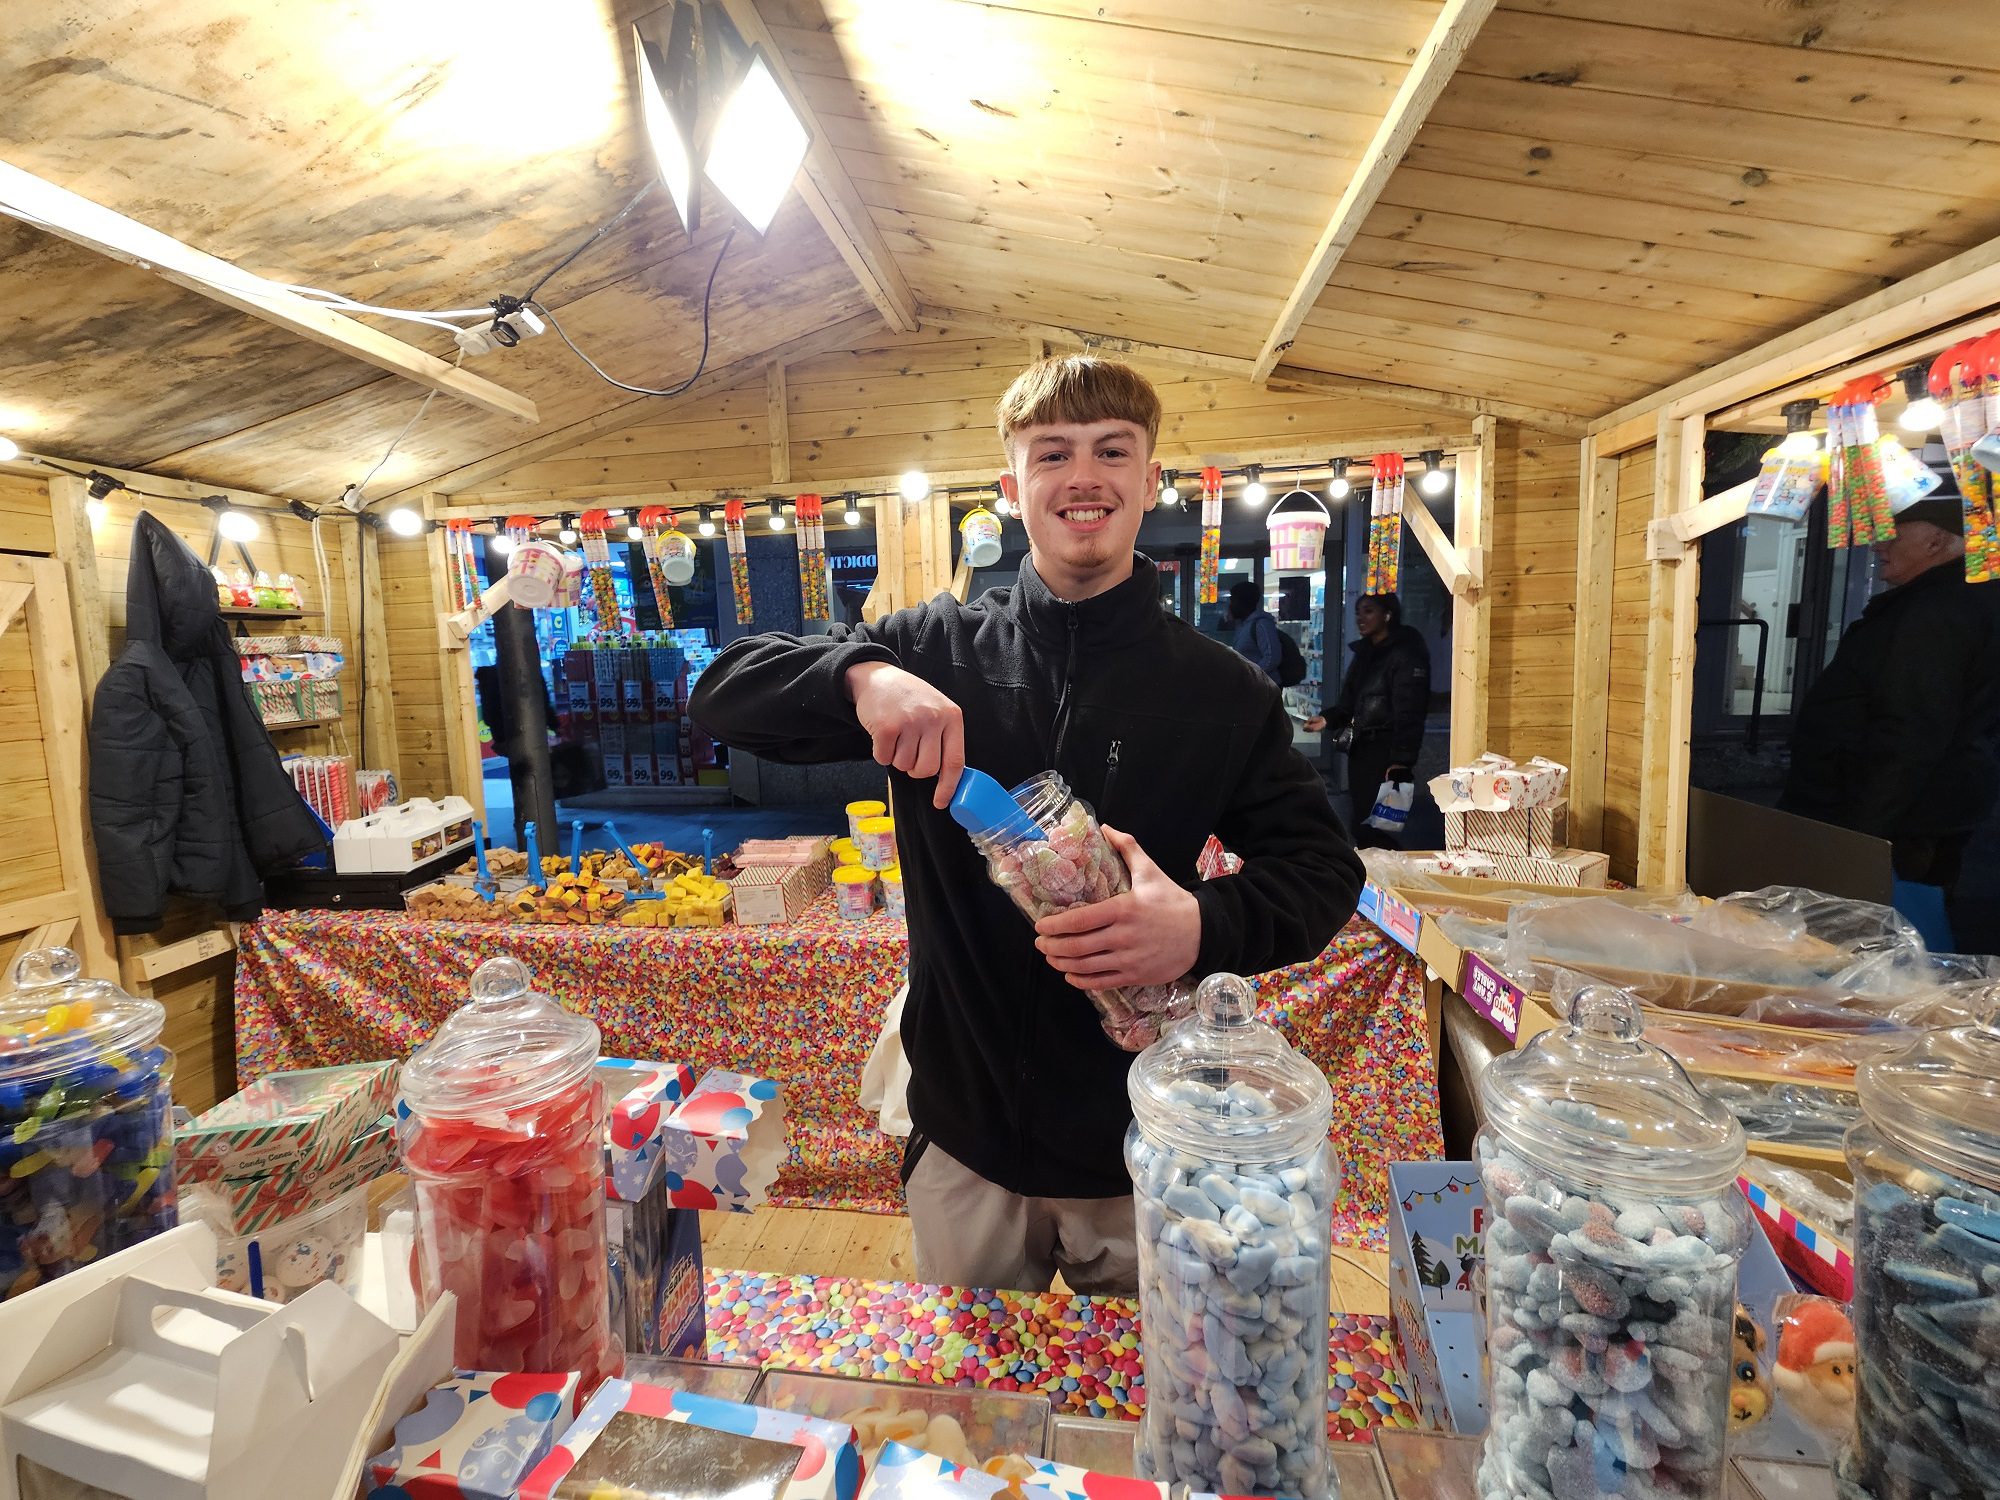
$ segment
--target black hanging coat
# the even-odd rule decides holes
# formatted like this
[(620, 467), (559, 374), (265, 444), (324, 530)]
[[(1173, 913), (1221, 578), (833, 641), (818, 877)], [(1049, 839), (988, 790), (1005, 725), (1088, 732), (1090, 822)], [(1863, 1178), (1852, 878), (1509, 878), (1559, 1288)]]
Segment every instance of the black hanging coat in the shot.
[(142, 512), (136, 521), (127, 586), (127, 642), (95, 691), (90, 732), (89, 800), (104, 903), (117, 933), (132, 934), (158, 929), (169, 893), (215, 902), (230, 920), (248, 920), (262, 909), (262, 877), (326, 847), (320, 824), (294, 786), (241, 678), (240, 660), (220, 612), (212, 574), (191, 549), (155, 518)]

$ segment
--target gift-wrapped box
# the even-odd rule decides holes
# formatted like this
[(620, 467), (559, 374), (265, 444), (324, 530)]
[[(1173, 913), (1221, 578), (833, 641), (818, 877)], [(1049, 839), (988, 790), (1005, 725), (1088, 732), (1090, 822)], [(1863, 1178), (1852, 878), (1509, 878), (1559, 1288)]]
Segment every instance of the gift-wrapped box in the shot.
[(605, 1088), (607, 1109), (607, 1194), (630, 1203), (642, 1202), (663, 1175), (667, 1121), (673, 1109), (690, 1095), (696, 1082), (693, 1069), (686, 1063), (603, 1059), (597, 1066), (597, 1077)]
[[(693, 1484), (668, 1488), (668, 1482), (693, 1466), (680, 1456), (674, 1434), (659, 1431), (669, 1425), (686, 1426), (735, 1439), (726, 1452), (705, 1444), (698, 1452), (706, 1473), (724, 1469), (751, 1477), (771, 1475), (770, 1452), (778, 1444), (793, 1450), (776, 1469), (784, 1500), (855, 1500), (861, 1475), (852, 1429), (836, 1423), (722, 1400), (662, 1386), (613, 1379), (604, 1382), (554, 1448), (520, 1485), (521, 1500), (546, 1500), (589, 1493), (588, 1481), (653, 1493), (696, 1494)], [(603, 1444), (615, 1445), (622, 1461), (615, 1467), (604, 1463)]]
[(176, 1173), (179, 1183), (227, 1179), (259, 1179), (282, 1173), (304, 1178), (318, 1175), (332, 1165), (371, 1124), (393, 1108), (397, 1071), (395, 1063), (381, 1062), (272, 1074), (254, 1083), (175, 1131)]
[(370, 1182), (397, 1169), (398, 1151), (393, 1115), (383, 1115), (350, 1142), (322, 1171), (314, 1173), (294, 1168), (259, 1177), (219, 1179), (189, 1185), (184, 1201), (191, 1196), (201, 1203), (200, 1217), (222, 1235), (241, 1238), (298, 1217), (360, 1185)]
[(1099, 1474), (1075, 1465), (1044, 1458), (1031, 1459), (1033, 1472), (1026, 1482), (1027, 1488), (1043, 1490), (1058, 1500), (1100, 1500), (1108, 1494), (1115, 1494), (1122, 1500), (1169, 1500), (1171, 1489), (1167, 1483)]
[(745, 867), (729, 882), (738, 925), (766, 925), (791, 921), (801, 914), (816, 896), (827, 890), (830, 880), (830, 869), (824, 864), (759, 864)]
[(1549, 858), (1566, 844), (1568, 800), (1559, 798), (1552, 801), (1500, 811), (1479, 810), (1447, 811), (1444, 815), (1448, 850), (1470, 849), (1490, 854), (1520, 857)]
[(666, 1174), (674, 1207), (748, 1212), (764, 1202), (785, 1156), (786, 1142), (782, 1095), (776, 1082), (721, 1070), (710, 1070), (667, 1119)]
[(453, 1378), (431, 1390), (422, 1406), (396, 1422), (393, 1445), (369, 1460), (370, 1500), (510, 1500), (529, 1471), (548, 1455), (573, 1414), (579, 1379), (578, 1373), (520, 1374), (458, 1371)]
[(1487, 753), (1469, 765), (1454, 768), (1430, 781), (1430, 788), (1441, 811), (1503, 811), (1534, 806), (1561, 798), (1566, 792), (1568, 767), (1538, 756), (1521, 765), (1503, 756)]

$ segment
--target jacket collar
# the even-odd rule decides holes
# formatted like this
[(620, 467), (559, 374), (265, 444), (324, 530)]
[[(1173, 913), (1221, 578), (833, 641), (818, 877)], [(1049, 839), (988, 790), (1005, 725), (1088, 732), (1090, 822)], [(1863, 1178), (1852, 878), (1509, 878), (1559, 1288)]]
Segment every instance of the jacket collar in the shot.
[(1031, 559), (1023, 559), (1014, 595), (1015, 611), (1031, 635), (1049, 644), (1065, 643), (1072, 620), (1076, 622), (1079, 649), (1093, 650), (1129, 644), (1158, 626), (1162, 617), (1157, 570), (1151, 559), (1135, 552), (1131, 577), (1111, 589), (1080, 602), (1070, 603), (1055, 596), (1035, 570)]
[(1905, 583), (1886, 590), (1870, 599), (1864, 608), (1864, 616), (1876, 615), (1897, 607), (1904, 601), (1922, 592), (1939, 588), (1946, 588), (1964, 583), (1964, 564), (1962, 558), (1946, 560)]

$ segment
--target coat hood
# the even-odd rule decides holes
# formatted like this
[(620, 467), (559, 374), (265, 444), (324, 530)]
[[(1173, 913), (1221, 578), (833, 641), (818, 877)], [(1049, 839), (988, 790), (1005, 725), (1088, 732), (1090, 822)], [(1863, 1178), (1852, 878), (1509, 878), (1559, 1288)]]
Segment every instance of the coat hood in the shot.
[(135, 523), (127, 586), (127, 639), (156, 643), (172, 660), (183, 661), (205, 653), (212, 645), (221, 622), (213, 574), (185, 542), (151, 514), (142, 512)]

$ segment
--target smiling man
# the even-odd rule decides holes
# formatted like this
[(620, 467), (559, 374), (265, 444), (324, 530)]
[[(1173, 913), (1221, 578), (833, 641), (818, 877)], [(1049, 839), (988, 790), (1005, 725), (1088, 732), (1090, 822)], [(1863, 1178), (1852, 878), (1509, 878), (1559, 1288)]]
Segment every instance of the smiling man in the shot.
[[(870, 756), (889, 768), (911, 937), (910, 988), (900, 1030), (912, 1071), (904, 1173), (921, 1279), (963, 1285), (1042, 1290), (1058, 1269), (1075, 1291), (1132, 1291), (1136, 1281), (1133, 1212), (1121, 1145), (1131, 1118), (1124, 1079), (1132, 1058), (1105, 1038), (1085, 990), (1163, 982), (1225, 970), (1250, 974), (1315, 957), (1354, 910), (1362, 874), (1312, 766), (1296, 752), (1276, 687), (1241, 657), (1162, 610), (1156, 568), (1133, 545), (1159, 490), (1157, 393), (1130, 367), (1085, 355), (1044, 360), (1015, 379), (997, 409), (1008, 468), (999, 481), (1026, 529), (1031, 550), (1016, 583), (962, 605), (947, 594), (869, 625), (808, 638), (766, 634), (733, 644), (702, 676), (690, 712), (718, 740), (776, 760), (806, 762)], [(1052, 768), (1094, 808), (1132, 872), (1131, 892), (1030, 925), (987, 878), (982, 858), (944, 810), (968, 762), (1011, 786)], [(1211, 832), (1245, 860), (1241, 873), (1199, 883), (1195, 860)]]

